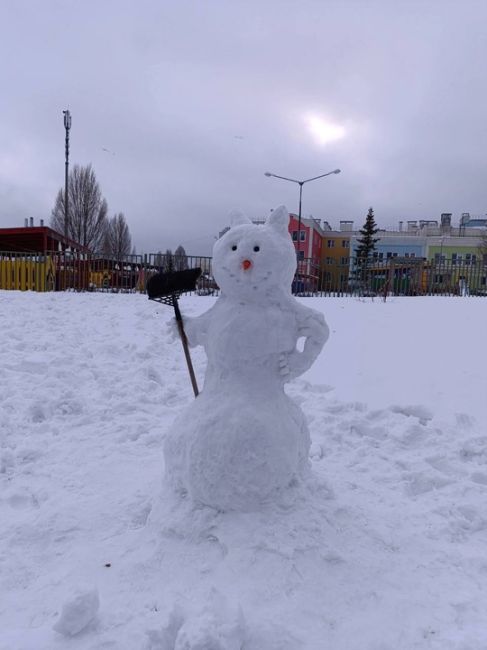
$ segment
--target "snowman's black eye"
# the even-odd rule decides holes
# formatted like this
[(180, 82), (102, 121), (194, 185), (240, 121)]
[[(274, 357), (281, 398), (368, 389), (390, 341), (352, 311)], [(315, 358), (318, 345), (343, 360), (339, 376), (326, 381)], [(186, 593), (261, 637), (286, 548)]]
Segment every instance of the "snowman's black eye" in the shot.
[(254, 251), (255, 252), (259, 252), (260, 248), (257, 244), (256, 247), (255, 245), (253, 249)]
[(237, 245), (233, 245), (232, 247), (232, 251), (236, 251), (237, 249)]

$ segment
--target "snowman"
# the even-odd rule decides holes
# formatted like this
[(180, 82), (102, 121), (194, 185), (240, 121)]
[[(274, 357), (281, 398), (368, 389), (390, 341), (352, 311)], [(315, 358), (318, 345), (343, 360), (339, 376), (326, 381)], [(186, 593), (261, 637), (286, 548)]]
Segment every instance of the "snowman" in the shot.
[[(203, 345), (208, 359), (203, 391), (175, 421), (165, 440), (164, 449), (166, 480), (178, 494), (196, 504), (209, 506), (222, 511), (250, 511), (259, 509), (265, 504), (285, 498), (290, 489), (301, 484), (309, 471), (308, 457), (310, 438), (304, 414), (284, 391), (284, 384), (305, 372), (316, 359), (328, 337), (329, 331), (322, 314), (300, 303), (292, 296), (291, 286), (296, 268), (296, 253), (288, 231), (289, 213), (283, 205), (271, 213), (264, 225), (256, 225), (240, 213), (233, 213), (230, 228), (213, 246), (213, 273), (221, 291), (214, 305), (206, 312), (195, 318), (183, 318), (189, 346)], [(297, 346), (298, 339), (305, 339), (301, 351)]]

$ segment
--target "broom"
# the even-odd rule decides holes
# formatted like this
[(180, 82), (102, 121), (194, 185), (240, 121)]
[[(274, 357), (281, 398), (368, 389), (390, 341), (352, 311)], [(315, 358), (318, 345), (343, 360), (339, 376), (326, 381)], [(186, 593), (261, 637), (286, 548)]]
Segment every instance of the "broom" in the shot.
[(173, 307), (180, 337), (182, 342), (189, 373), (195, 397), (199, 394), (197, 383), (189, 351), (188, 341), (184, 328), (181, 313), (179, 308), (178, 299), (182, 293), (193, 291), (195, 290), (197, 280), (203, 271), (199, 268), (180, 271), (154, 274), (148, 281), (146, 288), (149, 300), (150, 299)]

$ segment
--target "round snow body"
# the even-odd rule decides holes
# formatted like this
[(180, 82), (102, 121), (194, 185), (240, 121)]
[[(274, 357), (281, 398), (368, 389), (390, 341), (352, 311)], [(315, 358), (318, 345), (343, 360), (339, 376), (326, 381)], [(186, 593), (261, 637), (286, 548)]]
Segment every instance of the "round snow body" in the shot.
[(228, 402), (215, 403), (202, 394), (181, 417), (176, 420), (173, 430), (166, 439), (165, 450), (166, 473), (173, 485), (180, 490), (187, 492), (194, 502), (224, 510), (248, 511), (257, 509), (270, 500), (277, 500), (280, 493), (301, 477), (308, 467), (309, 434), (303, 417), (298, 408), (283, 394), (279, 401), (246, 403), (245, 396), (238, 396), (233, 399), (230, 408)]

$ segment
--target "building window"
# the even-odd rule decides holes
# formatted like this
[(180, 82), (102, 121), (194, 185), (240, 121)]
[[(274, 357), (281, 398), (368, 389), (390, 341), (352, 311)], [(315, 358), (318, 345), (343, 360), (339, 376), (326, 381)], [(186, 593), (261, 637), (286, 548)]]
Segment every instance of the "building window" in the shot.
[[(391, 259), (392, 257), (392, 252), (387, 252), (386, 255), (387, 259)], [(69, 198), (69, 195), (68, 196)]]
[(347, 257), (341, 257), (341, 264), (344, 265), (348, 265), (349, 261), (349, 258)]
[(304, 251), (300, 250), (299, 252), (298, 250), (298, 259), (299, 261), (303, 261), (304, 259)]
[(303, 242), (305, 241), (306, 237), (306, 232), (303, 230), (301, 230), (300, 233), (300, 241)]
[(471, 259), (472, 264), (475, 265), (477, 264), (477, 258), (476, 254), (472, 254)]
[(327, 247), (330, 248), (334, 248), (335, 246), (335, 240), (327, 240)]
[(343, 240), (342, 243), (342, 247), (348, 249), (350, 248), (350, 240)]
[[(298, 231), (293, 231), (292, 234), (292, 240), (295, 242), (299, 241), (298, 240)], [(304, 230), (301, 230), (300, 233), (300, 241), (305, 241), (306, 235)]]
[(332, 264), (334, 263), (334, 259), (331, 257), (326, 257), (325, 259), (325, 263), (328, 264)]
[(293, 242), (297, 242), (298, 241), (297, 232), (298, 231), (292, 231), (292, 238)]
[(415, 253), (410, 253), (410, 257), (413, 258), (415, 258)]

